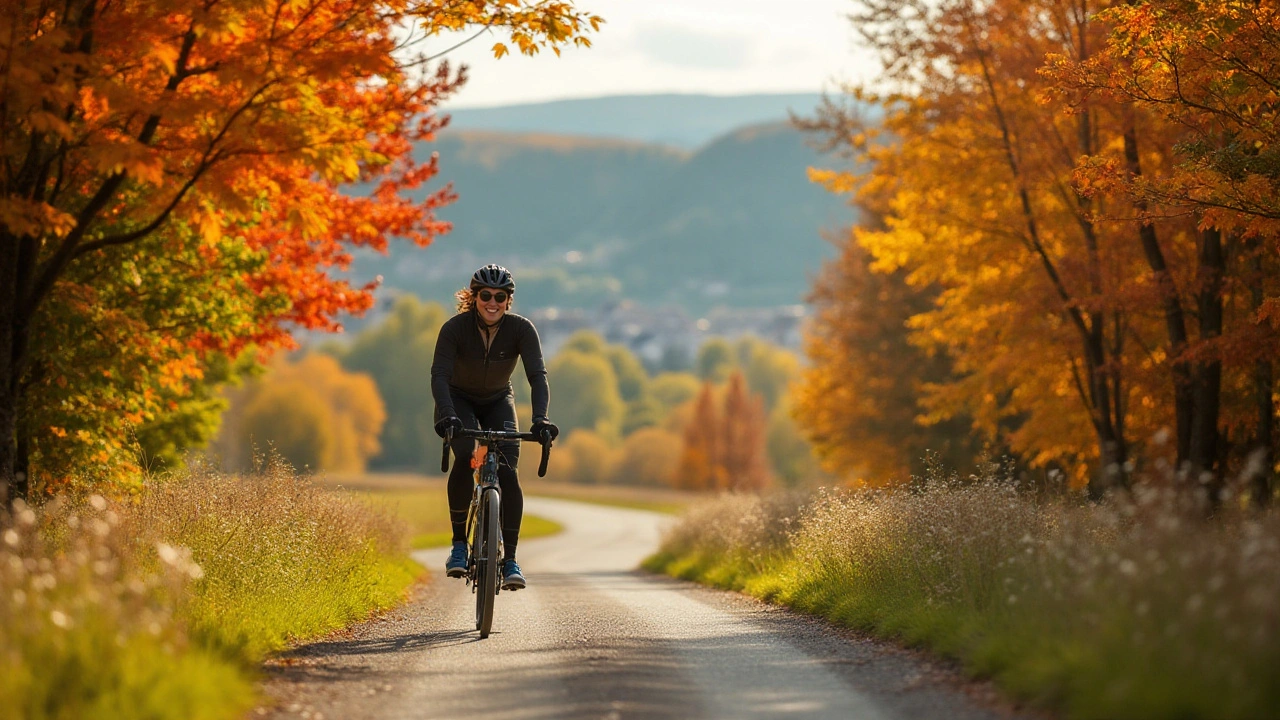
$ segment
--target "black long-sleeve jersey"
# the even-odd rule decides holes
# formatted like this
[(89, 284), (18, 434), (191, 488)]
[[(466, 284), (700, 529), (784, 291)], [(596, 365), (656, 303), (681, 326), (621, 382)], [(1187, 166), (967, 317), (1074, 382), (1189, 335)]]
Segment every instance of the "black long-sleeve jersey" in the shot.
[(437, 409), (437, 417), (454, 414), (453, 395), (458, 394), (476, 403), (487, 403), (512, 391), (510, 380), (518, 359), (522, 361), (531, 389), (533, 418), (547, 418), (549, 388), (545, 364), (536, 328), (530, 320), (517, 314), (507, 313), (500, 321), (487, 352), (481, 329), (481, 322), (474, 309), (455, 315), (442, 325), (437, 341), (431, 371), (431, 390)]

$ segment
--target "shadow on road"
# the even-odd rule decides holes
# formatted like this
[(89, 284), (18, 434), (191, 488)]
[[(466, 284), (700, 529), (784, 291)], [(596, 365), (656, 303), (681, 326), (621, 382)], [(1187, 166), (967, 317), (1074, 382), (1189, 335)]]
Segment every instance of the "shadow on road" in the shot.
[(372, 655), (431, 649), (474, 642), (479, 640), (478, 634), (473, 630), (447, 630), (367, 639), (323, 642), (312, 643), (282, 655), (283, 659), (339, 655), (343, 656)]

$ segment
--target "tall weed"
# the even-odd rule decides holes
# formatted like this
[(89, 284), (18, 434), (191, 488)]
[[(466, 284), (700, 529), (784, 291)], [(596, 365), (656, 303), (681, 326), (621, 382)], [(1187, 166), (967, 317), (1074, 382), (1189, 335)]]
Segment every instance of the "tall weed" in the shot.
[(250, 478), (231, 477), (198, 467), (182, 475), (148, 482), (140, 497), (112, 502), (96, 494), (79, 500), (59, 498), (35, 508), (17, 502), (9, 513), (0, 512), (0, 690), (6, 717), (30, 720), (61, 718), (235, 718), (253, 701), (255, 662), (292, 640), (321, 634), (397, 601), (416, 573), (405, 555), (405, 530), (391, 516), (343, 494), (323, 491), (277, 462)]
[[(876, 491), (819, 493), (806, 503), (773, 504), (730, 497), (706, 506), (670, 533), (649, 567), (751, 592), (856, 627), (924, 645), (961, 659), (974, 673), (994, 676), (1013, 692), (1081, 718), (1247, 718), (1280, 715), (1280, 515), (1227, 510), (1208, 521), (1201, 506), (1166, 488), (1148, 486), (1097, 506), (1041, 499), (993, 476), (978, 482), (938, 477), (910, 487)], [(756, 550), (735, 538), (769, 534), (764, 528), (791, 527), (782, 544), (769, 544), (766, 563), (753, 562)], [(730, 529), (745, 524), (756, 530), (723, 532), (698, 517), (717, 517)]]

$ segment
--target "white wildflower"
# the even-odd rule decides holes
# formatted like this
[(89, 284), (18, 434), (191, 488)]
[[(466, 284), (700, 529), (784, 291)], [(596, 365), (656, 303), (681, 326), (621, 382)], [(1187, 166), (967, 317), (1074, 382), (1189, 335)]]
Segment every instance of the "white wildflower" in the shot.
[(70, 618), (64, 613), (54, 609), (50, 614), (50, 621), (56, 626), (60, 628), (68, 628), (70, 625)]
[(176, 565), (180, 559), (180, 554), (178, 550), (172, 546), (162, 542), (157, 542), (156, 544), (158, 555), (163, 562), (169, 565)]

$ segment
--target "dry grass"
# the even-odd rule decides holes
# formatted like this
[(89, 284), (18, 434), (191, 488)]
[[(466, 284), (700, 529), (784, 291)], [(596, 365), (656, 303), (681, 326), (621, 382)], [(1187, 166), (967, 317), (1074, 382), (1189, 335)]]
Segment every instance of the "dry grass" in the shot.
[(937, 478), (919, 487), (891, 491), (819, 494), (804, 504), (733, 497), (694, 511), (666, 540), (649, 567), (742, 590), (858, 627), (933, 648), (963, 660), (974, 673), (993, 676), (1014, 693), (1081, 718), (1250, 718), (1280, 715), (1280, 513), (1225, 512), (1207, 521), (1202, 508), (1171, 491), (1148, 488), (1099, 506), (1036, 500), (1005, 481), (958, 482)]
[(235, 718), (252, 702), (254, 665), (266, 654), (296, 639), (317, 635), (398, 601), (416, 572), (405, 556), (404, 530), (396, 518), (345, 495), (323, 491), (278, 463), (253, 476), (241, 479), (198, 468), (183, 475), (150, 482), (141, 497), (115, 503), (94, 495), (77, 502), (63, 497), (37, 508), (16, 504), (13, 513), (0, 515), (0, 689), (8, 717), (30, 720), (49, 718)]

